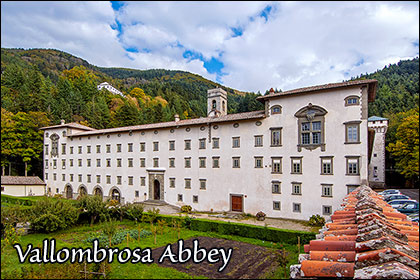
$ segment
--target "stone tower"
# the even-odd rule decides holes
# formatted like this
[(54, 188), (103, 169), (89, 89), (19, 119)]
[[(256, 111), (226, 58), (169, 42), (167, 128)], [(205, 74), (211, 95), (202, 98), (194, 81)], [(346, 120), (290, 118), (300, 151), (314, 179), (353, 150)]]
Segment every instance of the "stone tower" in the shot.
[(369, 165), (369, 182), (370, 186), (379, 186), (381, 187), (385, 185), (385, 138), (388, 126), (388, 119), (376, 116), (368, 117), (368, 128), (375, 130), (371, 159)]
[(207, 111), (209, 117), (217, 117), (227, 115), (227, 93), (223, 89), (216, 87), (218, 88), (208, 90), (208, 107)]

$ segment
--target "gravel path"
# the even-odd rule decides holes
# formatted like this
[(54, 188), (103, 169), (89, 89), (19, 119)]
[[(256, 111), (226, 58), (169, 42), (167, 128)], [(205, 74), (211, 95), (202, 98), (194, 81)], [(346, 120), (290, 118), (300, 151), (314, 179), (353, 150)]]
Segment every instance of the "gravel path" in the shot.
[(263, 221), (258, 221), (253, 218), (244, 219), (224, 218), (218, 217), (214, 217), (214, 215), (204, 214), (193, 214), (189, 216), (195, 217), (214, 220), (225, 221), (255, 225), (261, 226), (265, 226), (283, 229), (297, 230), (304, 231), (312, 231), (313, 228), (305, 225), (297, 221), (290, 220), (286, 219), (274, 218), (267, 218)]

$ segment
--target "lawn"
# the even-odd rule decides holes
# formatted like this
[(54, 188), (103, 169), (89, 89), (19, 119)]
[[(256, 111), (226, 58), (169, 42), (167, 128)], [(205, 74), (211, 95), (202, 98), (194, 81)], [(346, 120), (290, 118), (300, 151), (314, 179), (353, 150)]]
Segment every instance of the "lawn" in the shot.
[[(285, 252), (287, 257), (287, 264), (297, 263), (298, 251), (297, 246), (270, 242), (261, 240), (230, 235), (224, 235), (216, 233), (195, 231), (184, 228), (176, 229), (165, 225), (156, 235), (156, 245), (154, 234), (139, 239), (125, 238), (123, 242), (117, 245), (112, 245), (113, 248), (145, 248), (150, 247), (153, 251), (154, 264), (130, 263), (122, 264), (116, 261), (107, 266), (107, 278), (128, 278), (132, 279), (153, 278), (180, 278), (184, 279), (197, 278), (237, 278), (242, 275), (246, 278), (256, 277), (261, 278), (288, 278), (288, 267), (279, 264), (278, 259), (281, 259), (279, 252)], [(211, 264), (205, 261), (198, 265), (191, 262), (182, 264), (172, 264), (168, 262), (157, 264), (157, 260), (165, 245), (179, 242), (179, 236), (187, 244), (191, 238), (198, 238), (203, 246), (207, 248), (214, 247), (232, 247), (233, 251), (230, 263), (222, 273), (217, 272), (220, 264)], [(81, 272), (84, 264), (79, 264), (72, 265), (68, 263), (62, 264), (31, 264), (27, 262), (20, 264), (16, 250), (10, 245), (2, 249), (1, 260), (1, 278), (85, 278)], [(37, 233), (21, 236), (19, 241), (24, 251), (29, 243), (40, 248), (45, 238), (55, 238), (57, 242), (57, 250), (64, 247), (71, 248), (81, 247), (86, 248), (93, 246), (83, 241), (94, 233), (101, 233), (104, 224), (96, 224), (92, 226), (78, 226), (48, 234)], [(116, 228), (131, 230), (136, 229), (154, 231), (148, 223), (137, 223), (127, 220), (117, 223)], [(89, 265), (87, 270), (92, 271), (94, 265)], [(248, 263), (248, 267), (240, 265)]]

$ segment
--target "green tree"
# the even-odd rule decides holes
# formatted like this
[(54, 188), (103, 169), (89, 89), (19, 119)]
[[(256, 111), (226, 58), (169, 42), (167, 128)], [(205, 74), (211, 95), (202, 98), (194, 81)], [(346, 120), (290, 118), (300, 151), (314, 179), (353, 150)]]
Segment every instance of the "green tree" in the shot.
[(413, 109), (408, 112), (408, 116), (404, 118), (398, 126), (396, 134), (396, 142), (388, 145), (387, 149), (396, 160), (396, 166), (408, 181), (408, 185), (412, 186), (419, 181), (419, 110), (418, 109)]
[(34, 160), (38, 160), (42, 159), (43, 143), (43, 132), (38, 129), (41, 127), (49, 125), (49, 120), (44, 112), (28, 112), (30, 113), (18, 112), (16, 115), (11, 113), (2, 108), (2, 129), (1, 133), (2, 147), (2, 166), (6, 166), (8, 164), (14, 159), (20, 159), (25, 165), (25, 177), (32, 166), (29, 164)]

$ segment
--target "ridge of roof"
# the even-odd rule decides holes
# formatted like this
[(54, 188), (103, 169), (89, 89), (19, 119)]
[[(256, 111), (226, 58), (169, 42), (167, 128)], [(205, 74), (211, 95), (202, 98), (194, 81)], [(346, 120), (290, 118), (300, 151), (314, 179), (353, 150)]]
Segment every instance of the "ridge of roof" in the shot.
[(137, 130), (157, 129), (162, 128), (176, 127), (180, 126), (197, 125), (211, 123), (225, 122), (232, 121), (238, 121), (245, 120), (266, 118), (264, 110), (257, 111), (245, 112), (216, 117), (205, 117), (190, 119), (158, 123), (146, 124), (130, 126), (113, 128), (104, 129), (79, 132), (67, 136), (75, 136), (80, 136), (87, 135), (108, 133), (123, 132)]
[(380, 120), (378, 121), (383, 120), (388, 120), (388, 118), (385, 118), (376, 116), (372, 116), (368, 118), (368, 121), (376, 121)]
[(71, 122), (73, 123), (68, 123), (56, 125), (45, 127), (39, 128), (42, 130), (55, 128), (66, 127), (70, 127), (80, 129), (92, 131), (92, 130), (96, 130), (96, 129), (83, 125), (80, 124), (76, 122)]
[(364, 80), (358, 80), (350, 81), (335, 83), (331, 83), (319, 85), (300, 88), (290, 90), (282, 92), (272, 93), (263, 96), (257, 97), (257, 100), (264, 100), (268, 98), (284, 96), (293, 94), (310, 92), (319, 91), (337, 88), (352, 86), (367, 84), (377, 84), (377, 80), (373, 79), (366, 79)]

